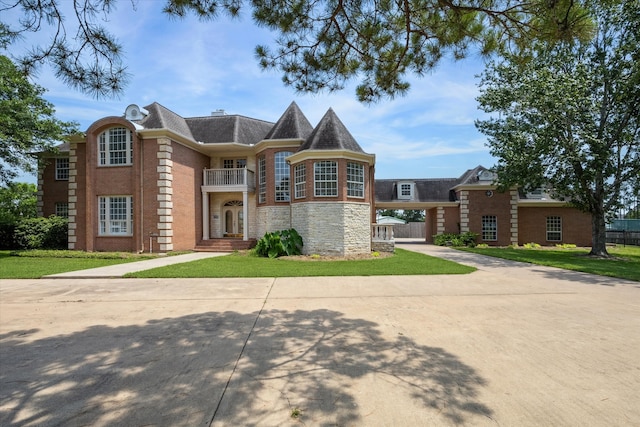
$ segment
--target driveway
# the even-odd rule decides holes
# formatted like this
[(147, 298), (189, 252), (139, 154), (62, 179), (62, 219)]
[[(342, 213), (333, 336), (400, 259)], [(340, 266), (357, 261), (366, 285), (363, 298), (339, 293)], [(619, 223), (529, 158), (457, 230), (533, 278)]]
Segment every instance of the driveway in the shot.
[(624, 426), (640, 425), (640, 283), (511, 262), (405, 241), (398, 246), (447, 258), (480, 268), (470, 275), (230, 279), (71, 279), (3, 280), (0, 285), (0, 425), (25, 426), (210, 426), (287, 426), (438, 426), (442, 425), (505, 426), (571, 425)]

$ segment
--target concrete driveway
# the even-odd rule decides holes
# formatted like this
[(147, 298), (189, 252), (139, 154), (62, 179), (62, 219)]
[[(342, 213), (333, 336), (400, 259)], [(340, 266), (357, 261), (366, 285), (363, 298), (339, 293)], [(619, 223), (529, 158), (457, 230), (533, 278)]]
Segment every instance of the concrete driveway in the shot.
[(0, 287), (0, 425), (23, 426), (245, 426), (305, 425), (310, 426), (437, 426), (441, 425), (508, 426), (640, 426), (640, 283), (607, 278), (499, 260), (421, 244), (401, 243), (402, 247), (457, 260), (481, 269), (464, 276), (409, 276), (326, 278), (156, 280), (152, 279), (71, 279), (3, 280)]

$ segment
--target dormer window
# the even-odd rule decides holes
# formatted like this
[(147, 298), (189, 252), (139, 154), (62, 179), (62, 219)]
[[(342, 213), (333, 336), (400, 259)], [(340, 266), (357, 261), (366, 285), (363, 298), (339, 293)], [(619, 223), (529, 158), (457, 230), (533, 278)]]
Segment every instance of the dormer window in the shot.
[(403, 200), (412, 200), (414, 197), (414, 183), (412, 182), (399, 182), (398, 185), (398, 199)]
[(121, 127), (109, 129), (99, 135), (98, 142), (99, 147), (98, 154), (99, 156), (98, 161), (100, 166), (112, 166), (131, 165), (133, 160), (132, 130)]

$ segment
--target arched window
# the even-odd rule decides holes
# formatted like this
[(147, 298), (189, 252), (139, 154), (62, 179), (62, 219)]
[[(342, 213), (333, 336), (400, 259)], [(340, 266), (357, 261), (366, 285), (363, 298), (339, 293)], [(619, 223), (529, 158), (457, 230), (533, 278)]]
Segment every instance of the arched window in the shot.
[(101, 166), (108, 166), (131, 165), (133, 161), (132, 131), (121, 126), (116, 128), (111, 128), (100, 134), (98, 140), (98, 164)]

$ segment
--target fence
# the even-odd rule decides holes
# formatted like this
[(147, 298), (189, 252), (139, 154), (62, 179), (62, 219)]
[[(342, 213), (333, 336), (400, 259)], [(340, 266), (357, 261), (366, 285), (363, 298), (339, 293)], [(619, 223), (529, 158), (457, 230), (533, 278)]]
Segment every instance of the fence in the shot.
[(405, 224), (394, 224), (394, 236), (397, 238), (420, 238), (424, 239), (426, 236), (426, 230), (424, 222), (413, 222)]
[(611, 243), (625, 245), (633, 245), (640, 246), (640, 231), (614, 230), (606, 230), (606, 242)]

